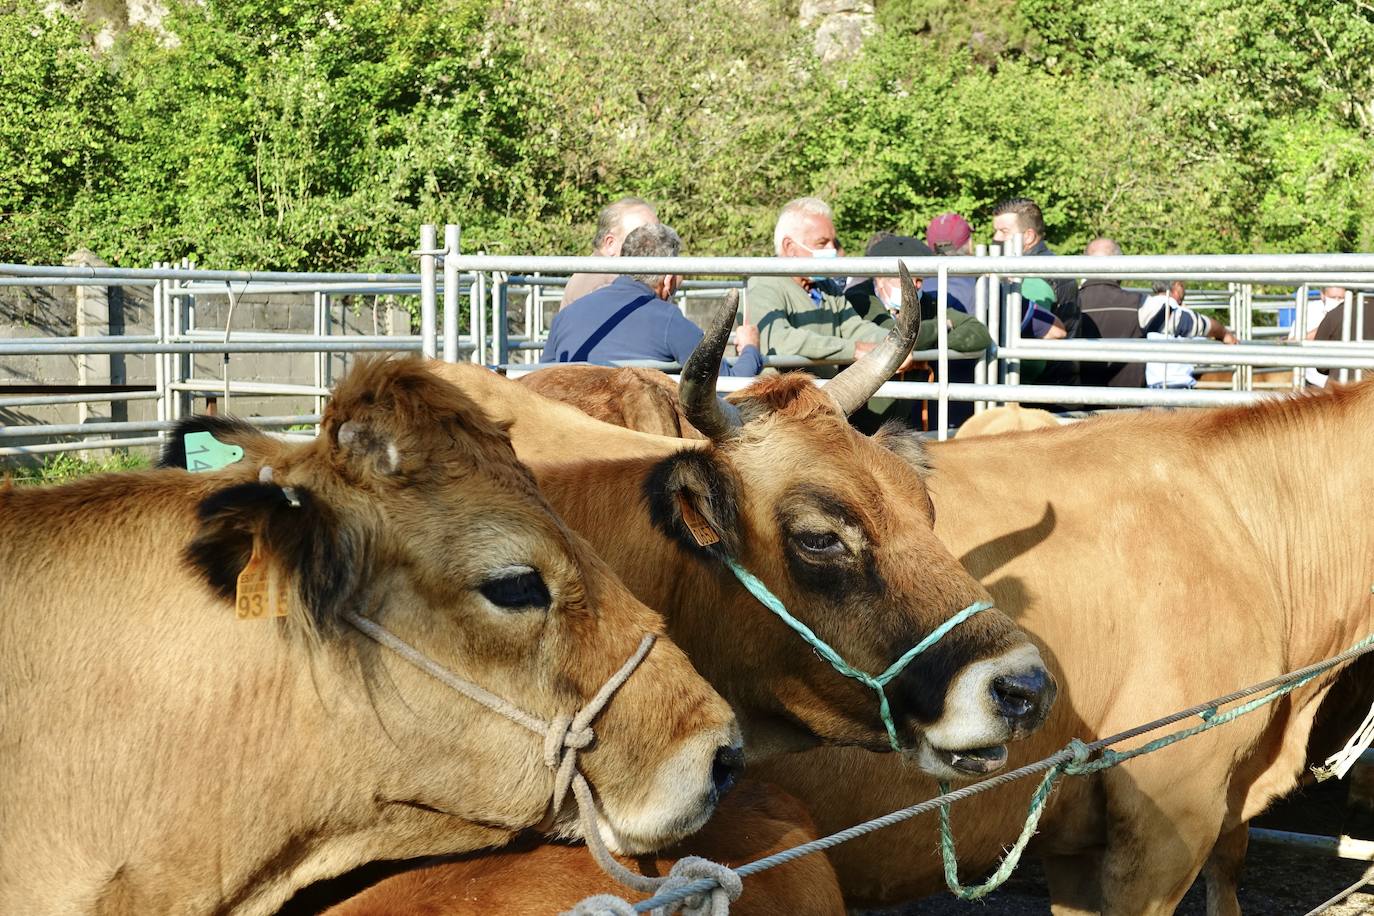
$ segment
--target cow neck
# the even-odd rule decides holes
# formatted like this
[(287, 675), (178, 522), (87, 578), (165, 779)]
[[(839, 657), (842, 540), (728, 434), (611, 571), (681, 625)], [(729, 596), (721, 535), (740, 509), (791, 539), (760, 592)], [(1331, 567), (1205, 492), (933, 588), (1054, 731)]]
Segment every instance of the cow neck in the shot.
[(1264, 570), (1288, 613), (1290, 668), (1333, 655), (1374, 631), (1374, 531), (1367, 522), (1368, 505), (1363, 498), (1374, 481), (1374, 426), (1374, 383), (1366, 383), (1361, 390), (1304, 397), (1284, 406), (1225, 412), (1236, 419), (1219, 433), (1209, 438), (1201, 453), (1217, 489), (1265, 562), (1256, 571)]

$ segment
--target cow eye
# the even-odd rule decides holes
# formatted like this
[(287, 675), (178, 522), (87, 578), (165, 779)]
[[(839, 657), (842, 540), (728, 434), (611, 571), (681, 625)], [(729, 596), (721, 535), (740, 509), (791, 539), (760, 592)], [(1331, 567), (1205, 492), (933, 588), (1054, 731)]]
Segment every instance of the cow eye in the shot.
[(479, 586), (479, 590), (486, 599), (499, 607), (511, 610), (538, 609), (547, 610), (551, 602), (550, 592), (539, 573), (528, 567), (516, 567), (505, 571)]
[(831, 532), (799, 532), (793, 535), (795, 542), (805, 554), (818, 558), (834, 558), (842, 555), (847, 551), (839, 536)]

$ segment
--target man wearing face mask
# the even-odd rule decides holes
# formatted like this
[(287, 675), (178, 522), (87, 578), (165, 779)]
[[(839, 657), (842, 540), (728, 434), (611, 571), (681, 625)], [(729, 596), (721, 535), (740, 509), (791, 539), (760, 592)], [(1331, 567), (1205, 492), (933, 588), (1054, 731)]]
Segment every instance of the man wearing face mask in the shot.
[[(555, 316), (540, 362), (572, 362), (613, 363), (640, 359), (683, 364), (704, 337), (702, 330), (683, 315), (670, 301), (682, 278), (670, 275), (621, 275), (606, 286), (578, 299)], [(624, 257), (674, 258), (680, 254), (681, 240), (671, 227), (655, 222), (636, 229), (625, 238), (620, 254)], [(735, 330), (735, 341), (740, 356), (733, 365), (723, 364), (721, 375), (744, 377), (756, 376), (762, 366), (757, 328), (745, 323)]]
[[(885, 329), (891, 327), (902, 306), (899, 279), (893, 276), (862, 280), (849, 287), (844, 294), (858, 314)], [(920, 401), (890, 401), (874, 398), (865, 409), (871, 416), (857, 416), (853, 423), (863, 431), (875, 430), (888, 420), (896, 419), (918, 428), (929, 428), (934, 411), (930, 405)], [(948, 342), (951, 352), (981, 352), (993, 343), (983, 322), (955, 307), (946, 307), (945, 318), (948, 329)], [(931, 249), (917, 238), (881, 232), (870, 240), (865, 252), (866, 257), (920, 258), (933, 256)], [(923, 280), (914, 279), (920, 295), (922, 323), (913, 350), (934, 349), (938, 343), (938, 325), (934, 319), (938, 308), (937, 297), (922, 289)], [(950, 381), (955, 382), (973, 382), (974, 362), (966, 360), (952, 360), (950, 364)], [(956, 426), (972, 415), (972, 403), (950, 402), (950, 424)], [(937, 380), (933, 363), (927, 368), (918, 364), (916, 374), (906, 380)], [(910, 270), (917, 271), (921, 269), (914, 263), (909, 263)]]
[[(795, 355), (813, 359), (846, 360), (861, 358), (886, 336), (886, 329), (858, 315), (842, 293), (842, 279), (816, 275), (795, 277), (753, 277), (746, 287), (748, 315), (756, 317), (764, 354)], [(814, 197), (797, 198), (784, 206), (777, 221), (774, 234), (775, 252), (782, 257), (827, 259), (839, 256), (832, 211), (826, 203)], [(837, 369), (831, 365), (808, 370), (821, 377), (832, 377)]]

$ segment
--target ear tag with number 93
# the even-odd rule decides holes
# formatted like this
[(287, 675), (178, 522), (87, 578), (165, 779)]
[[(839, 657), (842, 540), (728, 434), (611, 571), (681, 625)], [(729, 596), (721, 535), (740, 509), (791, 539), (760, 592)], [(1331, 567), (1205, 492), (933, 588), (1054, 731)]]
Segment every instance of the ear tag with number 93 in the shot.
[(241, 620), (252, 620), (285, 617), (288, 611), (287, 579), (280, 572), (276, 564), (264, 560), (260, 553), (255, 539), (252, 555), (248, 563), (238, 576), (236, 592), (236, 617)]

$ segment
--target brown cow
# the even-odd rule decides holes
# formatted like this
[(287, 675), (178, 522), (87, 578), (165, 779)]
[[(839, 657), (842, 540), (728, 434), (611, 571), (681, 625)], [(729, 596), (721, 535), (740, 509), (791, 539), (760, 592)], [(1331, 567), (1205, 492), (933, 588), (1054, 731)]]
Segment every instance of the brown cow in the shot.
[[(674, 637), (739, 714), (751, 756), (830, 743), (891, 750), (873, 689), (840, 674), (741, 585), (726, 563), (733, 560), (764, 581), (789, 609), (858, 669), (877, 675), (948, 618), (986, 595), (933, 534), (920, 443), (901, 435), (862, 436), (845, 419), (902, 362), (918, 330), (919, 308), (879, 348), (819, 389), (803, 375), (760, 380), (737, 398), (738, 417), (718, 406), (713, 386), (734, 316), (736, 298), (730, 296), (683, 373), (684, 412), (710, 440), (695, 444), (606, 426), (476, 366), (433, 364), (433, 371), (457, 383), (510, 426), (512, 441), (561, 515), (590, 541), (640, 598), (665, 613)], [(960, 624), (913, 662), (887, 688), (904, 756), (938, 776), (985, 773), (1003, 764), (1006, 742), (1030, 731), (1043, 719), (1055, 690), (1034, 648), (1000, 611), (988, 610)]]
[[(1371, 482), (1367, 456), (1374, 447), (1374, 385), (1240, 408), (1105, 416), (1068, 427), (948, 443), (933, 448), (932, 496), (943, 521), (937, 529), (1004, 606), (1052, 651), (1066, 693), (1043, 730), (1015, 749), (1022, 762), (1049, 754), (1075, 736), (1091, 740), (1335, 654), (1374, 630), (1370, 558), (1374, 548), (1360, 495)], [(1046, 864), (1056, 912), (1171, 913), (1221, 840), (1219, 869), (1231, 870), (1245, 822), (1293, 788), (1304, 766), (1312, 721), (1334, 678), (1326, 675), (1287, 698), (1204, 735), (1089, 778), (1065, 780), (1041, 823), (1037, 846)], [(823, 749), (807, 756), (773, 761), (760, 768), (806, 802), (824, 831), (936, 794), (935, 782), (870, 755)], [(894, 902), (932, 892), (941, 884), (933, 817), (840, 847), (832, 855), (850, 901)], [(953, 810), (964, 876), (975, 877), (990, 867), (1019, 830), (1032, 785), (1026, 783), (958, 803)], [(1213, 889), (1212, 912), (1238, 912), (1233, 886)], [(840, 775), (862, 792), (834, 793)], [(1208, 554), (1229, 557), (1228, 564), (1198, 564)]]
[(543, 395), (571, 404), (590, 416), (623, 427), (659, 435), (698, 440), (705, 438), (686, 418), (677, 396), (677, 385), (664, 373), (657, 370), (633, 367), (616, 368), (583, 364), (551, 365), (517, 379), (524, 386)]
[[(553, 844), (524, 845), (436, 864), (388, 878), (326, 912), (326, 916), (483, 916), (492, 912), (510, 916), (544, 916), (571, 909), (577, 902), (596, 894), (611, 894), (630, 901), (639, 898), (602, 873), (584, 847)], [(697, 855), (735, 867), (815, 839), (815, 829), (799, 801), (767, 783), (746, 779), (722, 801), (718, 811), (704, 829), (666, 854), (619, 859), (642, 876), (666, 876), (678, 856)], [(741, 898), (731, 906), (731, 916), (843, 916), (845, 910), (836, 875), (824, 855), (814, 854), (747, 878)]]
[[(1374, 390), (1361, 385), (1359, 394), (1217, 411), (1122, 414), (1061, 429), (935, 446), (931, 490), (941, 523), (936, 529), (995, 595), (1055, 655), (1071, 694), (1039, 737), (1017, 749), (1021, 761), (1059, 749), (1071, 736), (1092, 738), (1332, 654), (1374, 627), (1360, 569), (1339, 593), (1346, 617), (1331, 620), (1330, 633), (1312, 629), (1327, 605), (1313, 587), (1326, 579), (1325, 550), (1345, 558), (1344, 577), (1360, 548), (1331, 538), (1364, 530), (1340, 497), (1365, 483), (1359, 463), (1333, 461), (1319, 451), (1327, 441), (1356, 456), (1374, 413)], [(1088, 780), (1071, 780), (1042, 824), (1038, 848), (1046, 854), (1057, 912), (1169, 912), (1206, 861), (1210, 913), (1236, 914), (1235, 884), (1245, 847), (1245, 821), (1293, 787), (1303, 764), (1306, 730), (1326, 688), (1319, 685), (1225, 730)], [(766, 763), (761, 769), (812, 805), (826, 831), (935, 795), (934, 782), (862, 753), (826, 751)], [(942, 885), (931, 820), (901, 825), (833, 853), (848, 893), (856, 901), (890, 903), (933, 892)], [(966, 879), (990, 867), (1018, 831), (1030, 784), (959, 803), (954, 816)], [(1349, 701), (1350, 709), (1326, 711), (1349, 734), (1368, 704)], [(1280, 457), (1308, 455), (1319, 472), (1296, 479)], [(1220, 568), (1197, 560), (1210, 554), (1254, 562)], [(834, 793), (839, 779), (863, 791)], [(1214, 766), (1185, 778), (1201, 760)], [(1255, 568), (1271, 571), (1258, 582), (1249, 575)], [(1301, 639), (1286, 645), (1290, 629)]]
[[(366, 362), (339, 385), (316, 442), (292, 446), (262, 437), (253, 450), (265, 458), (205, 474), (158, 470), (92, 478), (56, 488), (0, 489), (0, 558), (5, 596), (0, 666), (0, 913), (272, 913), (297, 887), (377, 857), (411, 857), (497, 846), (540, 822), (553, 834), (576, 835), (573, 803), (549, 812), (553, 780), (540, 737), (476, 704), (357, 632), (349, 622), (358, 614), (389, 629), (453, 672), (547, 721), (580, 708), (661, 624), (551, 512), (502, 431), (467, 397), (411, 360)], [(601, 800), (600, 832), (624, 852), (658, 848), (691, 832), (710, 815), (738, 737), (730, 712), (667, 638), (660, 638), (594, 723), (595, 741), (575, 758)], [(285, 582), (282, 619), (235, 620), (236, 581), (250, 559)]]

